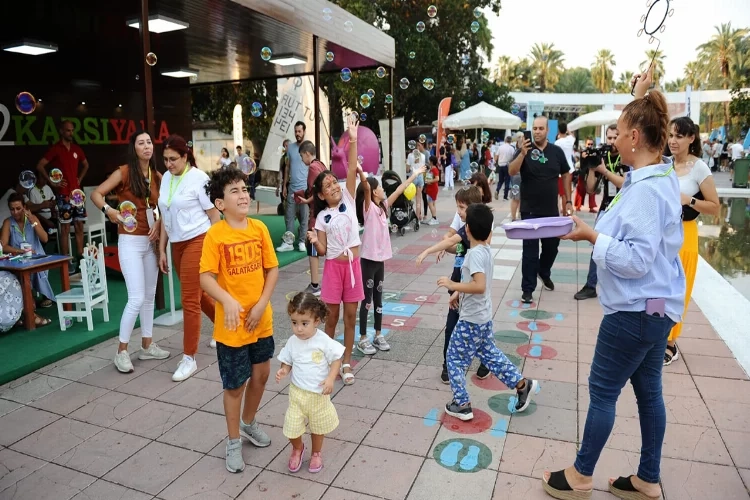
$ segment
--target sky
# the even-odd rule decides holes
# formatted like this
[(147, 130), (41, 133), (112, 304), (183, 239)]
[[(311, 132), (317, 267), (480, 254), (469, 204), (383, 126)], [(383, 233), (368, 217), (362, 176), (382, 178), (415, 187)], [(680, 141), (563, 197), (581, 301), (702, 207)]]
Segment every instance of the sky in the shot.
[[(646, 59), (645, 51), (656, 46), (656, 41), (650, 47), (647, 34), (637, 38), (637, 31), (643, 26), (639, 19), (647, 13), (646, 0), (572, 0), (568, 2), (556, 0), (504, 0), (499, 16), (485, 11), (493, 37), (493, 50), (490, 67), (495, 70), (497, 59), (503, 54), (515, 59), (528, 55), (534, 43), (552, 43), (565, 54), (565, 68), (581, 66), (589, 69), (599, 49), (607, 48), (613, 52), (616, 64), (614, 73), (615, 81), (623, 71), (637, 72), (639, 65)], [(733, 28), (750, 28), (750, 0), (676, 0), (669, 2), (675, 13), (665, 21), (665, 32), (660, 34), (661, 48), (666, 56), (664, 61), (667, 82), (683, 77), (685, 64), (696, 57), (696, 47), (709, 40), (718, 25), (731, 21)], [(662, 5), (668, 0), (656, 0)], [(655, 4), (654, 13), (661, 6)]]

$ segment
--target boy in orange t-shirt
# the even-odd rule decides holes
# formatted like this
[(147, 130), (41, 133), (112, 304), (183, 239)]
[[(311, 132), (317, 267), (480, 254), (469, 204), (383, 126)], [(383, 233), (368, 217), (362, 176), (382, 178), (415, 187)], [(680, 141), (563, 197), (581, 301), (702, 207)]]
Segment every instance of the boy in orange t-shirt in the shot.
[[(224, 407), (229, 438), (226, 447), (226, 468), (231, 472), (241, 472), (245, 465), (242, 455), (240, 434), (244, 436), (257, 447), (270, 446), (270, 439), (254, 419), (270, 372), (270, 361), (274, 354), (272, 311), (270, 300), (279, 276), (277, 256), (267, 228), (262, 222), (248, 218), (250, 198), (246, 184), (247, 176), (236, 168), (215, 170), (206, 188), (209, 197), (224, 218), (209, 229), (204, 240), (200, 265), (200, 283), (204, 291), (216, 300), (213, 337), (216, 341), (219, 370), (224, 390)], [(244, 393), (244, 409), (242, 403)]]

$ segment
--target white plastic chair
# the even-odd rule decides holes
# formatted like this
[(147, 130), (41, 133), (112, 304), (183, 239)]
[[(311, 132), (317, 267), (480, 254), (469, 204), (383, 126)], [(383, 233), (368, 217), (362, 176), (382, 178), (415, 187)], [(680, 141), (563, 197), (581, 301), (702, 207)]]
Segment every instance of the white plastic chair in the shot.
[[(79, 322), (86, 317), (88, 330), (93, 331), (92, 309), (97, 308), (103, 309), (103, 317), (105, 322), (109, 321), (107, 284), (104, 257), (103, 246), (100, 242), (97, 248), (96, 255), (92, 254), (90, 247), (84, 248), (84, 257), (80, 262), (82, 280), (82, 286), (73, 288), (56, 296), (61, 331), (66, 331), (65, 318), (70, 317), (78, 318)], [(75, 311), (64, 311), (63, 304), (75, 304)]]
[(95, 191), (96, 187), (91, 186), (83, 188), (86, 198), (85, 205), (87, 213), (87, 220), (84, 224), (84, 228), (87, 237), (86, 244), (93, 244), (92, 238), (100, 238), (104, 246), (107, 246), (106, 221), (106, 217), (102, 211), (96, 207), (94, 203), (91, 200), (91, 194)]

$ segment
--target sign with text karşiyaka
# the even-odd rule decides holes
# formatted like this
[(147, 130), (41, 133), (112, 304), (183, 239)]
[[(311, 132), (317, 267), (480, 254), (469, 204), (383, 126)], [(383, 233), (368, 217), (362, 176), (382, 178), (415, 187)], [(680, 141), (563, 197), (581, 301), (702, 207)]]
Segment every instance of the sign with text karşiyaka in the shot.
[[(74, 142), (80, 145), (110, 145), (127, 144), (130, 136), (138, 129), (145, 129), (144, 121), (121, 118), (49, 116), (25, 115), (11, 115), (9, 109), (4, 105), (0, 103), (0, 146), (38, 146), (51, 145), (59, 141), (59, 129), (62, 121), (68, 120), (74, 125)], [(160, 143), (170, 135), (166, 121), (162, 121), (154, 123), (156, 132), (155, 143)]]

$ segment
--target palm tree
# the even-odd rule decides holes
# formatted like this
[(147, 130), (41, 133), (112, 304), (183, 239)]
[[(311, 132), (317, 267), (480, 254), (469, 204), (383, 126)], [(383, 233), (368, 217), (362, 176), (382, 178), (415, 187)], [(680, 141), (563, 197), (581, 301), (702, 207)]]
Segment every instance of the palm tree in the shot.
[[(702, 44), (697, 47), (701, 54), (699, 59), (705, 63), (707, 71), (711, 76), (711, 81), (720, 85), (724, 89), (729, 89), (734, 84), (732, 71), (737, 52), (745, 47), (743, 38), (750, 33), (749, 29), (733, 29), (730, 22), (715, 27), (716, 32), (708, 42)], [(725, 125), (729, 126), (730, 122), (728, 102), (724, 104), (724, 117)]]
[(706, 76), (705, 71), (701, 63), (697, 61), (691, 61), (686, 64), (684, 72), (685, 82), (695, 90), (705, 88)]
[(591, 72), (585, 68), (578, 67), (569, 69), (563, 71), (558, 82), (554, 88), (555, 92), (562, 93), (595, 93), (597, 89), (592, 81)]
[(685, 91), (687, 84), (687, 80), (683, 78), (679, 78), (673, 81), (666, 82), (664, 87), (666, 92), (678, 92)]
[(618, 93), (631, 93), (631, 81), (633, 77), (634, 73), (630, 71), (625, 72), (620, 74), (619, 80), (615, 86), (615, 91)]
[(493, 79), (496, 84), (507, 86), (510, 91), (527, 91), (533, 88), (530, 82), (531, 70), (530, 72), (531, 63), (525, 58), (514, 61), (508, 56), (501, 56), (498, 60), (496, 69), (494, 70)]
[(612, 66), (616, 65), (614, 57), (611, 51), (606, 49), (601, 49), (597, 54), (591, 68), (592, 72), (593, 84), (603, 93), (608, 93), (614, 85), (613, 78), (613, 71)]
[(535, 43), (530, 52), (532, 68), (535, 74), (540, 92), (545, 92), (549, 87), (553, 87), (558, 81), (563, 68), (564, 53), (554, 48), (554, 43), (543, 43), (541, 44)]
[(654, 71), (653, 82), (658, 87), (660, 79), (664, 74), (664, 60), (666, 57), (662, 50), (650, 49), (646, 51), (647, 59), (640, 64), (644, 71), (648, 71), (649, 65), (653, 59)]

